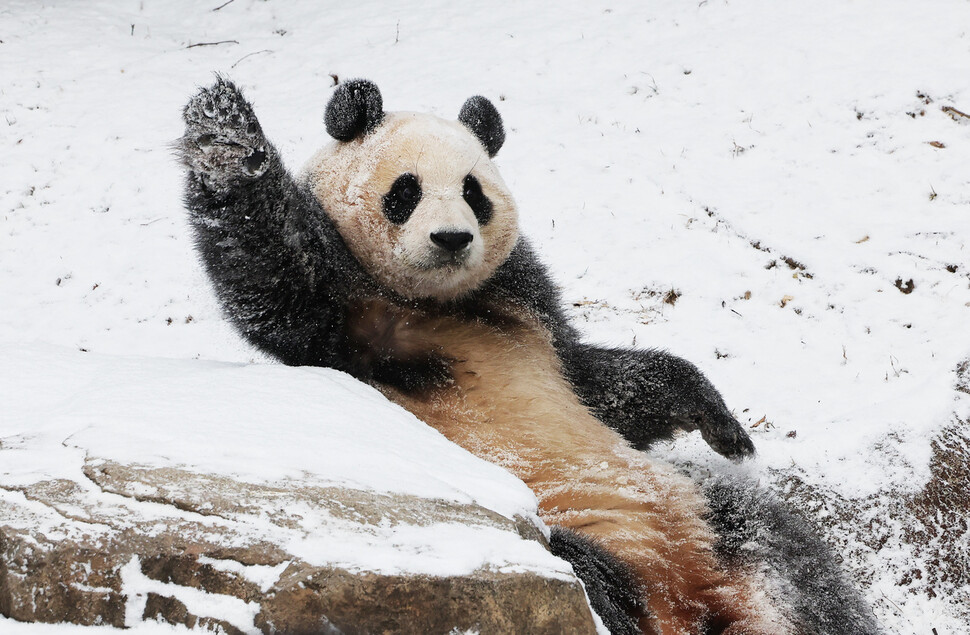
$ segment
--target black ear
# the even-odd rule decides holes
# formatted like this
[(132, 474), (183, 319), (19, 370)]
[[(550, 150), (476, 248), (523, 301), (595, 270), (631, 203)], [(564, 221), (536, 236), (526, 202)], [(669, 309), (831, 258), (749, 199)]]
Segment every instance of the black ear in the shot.
[(327, 105), (324, 118), (327, 131), (334, 138), (341, 141), (349, 141), (360, 135), (371, 132), (384, 120), (382, 97), (376, 85), (366, 79), (355, 79), (341, 83), (336, 89)]
[(459, 121), (472, 131), (484, 146), (490, 157), (494, 157), (502, 146), (505, 140), (505, 133), (500, 115), (492, 103), (487, 99), (481, 96), (473, 96), (466, 101), (462, 107), (458, 117)]

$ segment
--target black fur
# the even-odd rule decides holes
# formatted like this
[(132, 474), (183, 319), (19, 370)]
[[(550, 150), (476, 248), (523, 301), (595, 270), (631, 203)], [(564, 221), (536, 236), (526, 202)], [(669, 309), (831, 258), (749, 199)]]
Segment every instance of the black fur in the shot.
[[(212, 87), (200, 90), (183, 110), (187, 130), (178, 145), (186, 174), (185, 203), (203, 262), (230, 320), (249, 342), (286, 364), (336, 367), (366, 381), (375, 381), (413, 392), (441, 385), (450, 379), (447, 360), (424, 357), (400, 360), (377, 349), (364, 349), (349, 329), (369, 309), (354, 302), (368, 297), (408, 305), (391, 290), (380, 288), (351, 254), (334, 225), (306, 185), (297, 184), (284, 167), (277, 151), (267, 140), (248, 103), (233, 84), (221, 77)], [(506, 261), (485, 284), (467, 297), (444, 306), (429, 302), (418, 303), (422, 308), (490, 320), (489, 306), (508, 301), (530, 310), (548, 327), (568, 380), (593, 413), (640, 449), (679, 430), (699, 430), (714, 450), (733, 458), (752, 454), (752, 443), (703, 374), (690, 363), (661, 351), (606, 348), (585, 344), (566, 318), (558, 291), (526, 240), (521, 238)], [(863, 603), (841, 577), (832, 556), (804, 524), (797, 523), (781, 504), (763, 499), (746, 487), (729, 484), (708, 487), (713, 510), (710, 521), (722, 536), (720, 551), (725, 558), (741, 558), (749, 538), (764, 549), (764, 559), (790, 581), (792, 601), (810, 633), (875, 633)], [(554, 529), (554, 547), (570, 559), (595, 601), (623, 632), (621, 615), (630, 615), (633, 588), (622, 566), (595, 544)], [(358, 104), (328, 118), (342, 135), (367, 133), (383, 116), (376, 87), (363, 81), (346, 84), (338, 103)], [(485, 135), (496, 151), (502, 139)]]
[(403, 224), (408, 220), (422, 198), (422, 191), (417, 177), (410, 173), (404, 173), (399, 176), (392, 185), (390, 190), (383, 197), (383, 213), (392, 223)]
[(443, 387), (451, 383), (452, 379), (449, 361), (432, 355), (423, 355), (419, 357), (402, 360), (391, 357), (378, 357), (367, 369), (370, 379), (379, 383), (393, 386), (409, 394), (423, 393), (436, 388)]
[[(287, 364), (347, 367), (348, 342), (344, 331), (346, 299), (352, 290), (371, 283), (356, 260), (351, 256), (337, 230), (310, 191), (297, 185), (284, 167), (275, 148), (265, 138), (248, 104), (233, 83), (220, 78), (213, 87), (201, 90), (185, 108), (186, 131), (180, 143), (181, 157), (187, 168), (185, 202), (202, 259), (217, 294), (235, 326), (250, 343)], [(263, 156), (258, 169), (252, 169), (253, 156)]]
[(381, 92), (374, 83), (363, 79), (355, 79), (344, 82), (337, 86), (326, 108), (324, 119), (328, 134), (340, 141), (349, 141), (376, 128), (383, 120), (384, 116)]
[(475, 136), (480, 140), (490, 157), (494, 157), (501, 148), (505, 140), (505, 133), (501, 117), (494, 105), (487, 99), (481, 96), (473, 96), (464, 103), (459, 113), (458, 120), (472, 131)]
[(551, 527), (550, 548), (553, 554), (569, 562), (577, 576), (583, 581), (590, 604), (612, 635), (637, 635), (641, 633), (638, 623), (639, 619), (648, 613), (641, 600), (642, 593), (637, 586), (635, 578), (629, 568), (593, 539), (561, 527)]
[(479, 180), (474, 176), (470, 174), (465, 177), (463, 187), (463, 198), (472, 210), (479, 224), (483, 226), (489, 222), (492, 216), (493, 210), (492, 202), (488, 198), (483, 192)]
[(801, 632), (816, 635), (876, 635), (882, 632), (870, 609), (858, 593), (846, 580), (838, 564), (838, 558), (803, 519), (797, 516), (780, 500), (755, 484), (736, 478), (707, 478), (703, 486), (711, 509), (707, 519), (720, 538), (715, 548), (719, 556), (733, 567), (768, 567), (772, 581), (783, 586), (776, 590), (791, 607), (793, 618)]
[(573, 341), (559, 348), (566, 374), (582, 400), (596, 416), (618, 431), (637, 449), (646, 449), (658, 440), (672, 437), (676, 430), (698, 430), (711, 448), (729, 458), (740, 459), (754, 454), (754, 446), (747, 433), (726, 407), (720, 395), (701, 372), (691, 363), (661, 351), (612, 348), (603, 348)]

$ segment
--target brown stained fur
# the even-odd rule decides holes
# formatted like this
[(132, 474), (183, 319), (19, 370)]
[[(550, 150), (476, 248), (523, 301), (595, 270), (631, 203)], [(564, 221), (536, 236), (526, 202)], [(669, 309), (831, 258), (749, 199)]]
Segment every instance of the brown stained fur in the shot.
[(374, 299), (353, 313), (362, 318), (353, 332), (402, 357), (432, 351), (452, 361), (454, 385), (425, 396), (410, 396), (383, 386), (387, 396), (477, 456), (505, 467), (529, 485), (538, 496), (540, 515), (546, 523), (570, 528), (600, 540), (609, 550), (632, 567), (643, 587), (649, 615), (639, 617), (643, 633), (675, 633), (776, 634), (790, 631), (790, 625), (763, 597), (753, 576), (721, 569), (712, 551), (714, 535), (702, 519), (706, 504), (696, 486), (668, 465), (650, 459), (630, 448), (620, 436), (602, 424), (583, 407), (563, 377), (548, 334), (532, 317), (513, 313), (502, 327), (448, 317), (432, 317)]

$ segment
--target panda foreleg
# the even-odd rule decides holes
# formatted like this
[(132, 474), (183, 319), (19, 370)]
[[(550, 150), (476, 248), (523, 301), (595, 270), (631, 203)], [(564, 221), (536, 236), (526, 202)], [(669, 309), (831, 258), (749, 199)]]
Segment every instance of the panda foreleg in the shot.
[(200, 254), (221, 303), (234, 325), (249, 342), (285, 363), (343, 367), (346, 354), (340, 326), (358, 267), (315, 197), (297, 185), (284, 166), (277, 150), (267, 141), (249, 103), (232, 83), (220, 77), (214, 85), (200, 90), (184, 108), (185, 133), (178, 143), (179, 156), (187, 170), (184, 200)]
[(671, 438), (677, 430), (700, 430), (705, 441), (717, 452), (729, 458), (738, 459), (754, 454), (754, 446), (746, 431), (727, 408), (721, 396), (706, 377), (690, 362), (662, 351), (599, 347), (575, 341), (559, 348), (565, 374), (580, 398), (596, 417), (621, 434), (637, 449), (645, 450), (657, 441)]
[(671, 438), (676, 430), (700, 430), (704, 439), (718, 452), (733, 459), (752, 455), (755, 449), (748, 435), (727, 409), (720, 395), (703, 374), (691, 363), (662, 351), (598, 347), (580, 342), (578, 332), (568, 323), (559, 291), (526, 239), (521, 237), (513, 251), (486, 286), (486, 294), (494, 293), (534, 312), (550, 332), (565, 375), (583, 402), (600, 420), (624, 436), (635, 448), (645, 449), (657, 441)]

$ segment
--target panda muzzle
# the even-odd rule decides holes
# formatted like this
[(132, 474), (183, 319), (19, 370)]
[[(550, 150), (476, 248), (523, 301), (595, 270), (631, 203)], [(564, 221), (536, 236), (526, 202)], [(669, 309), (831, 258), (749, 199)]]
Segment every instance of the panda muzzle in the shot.
[(430, 237), (431, 241), (440, 248), (453, 254), (457, 254), (468, 246), (473, 241), (473, 236), (470, 232), (464, 231), (443, 231), (439, 232), (431, 232)]

